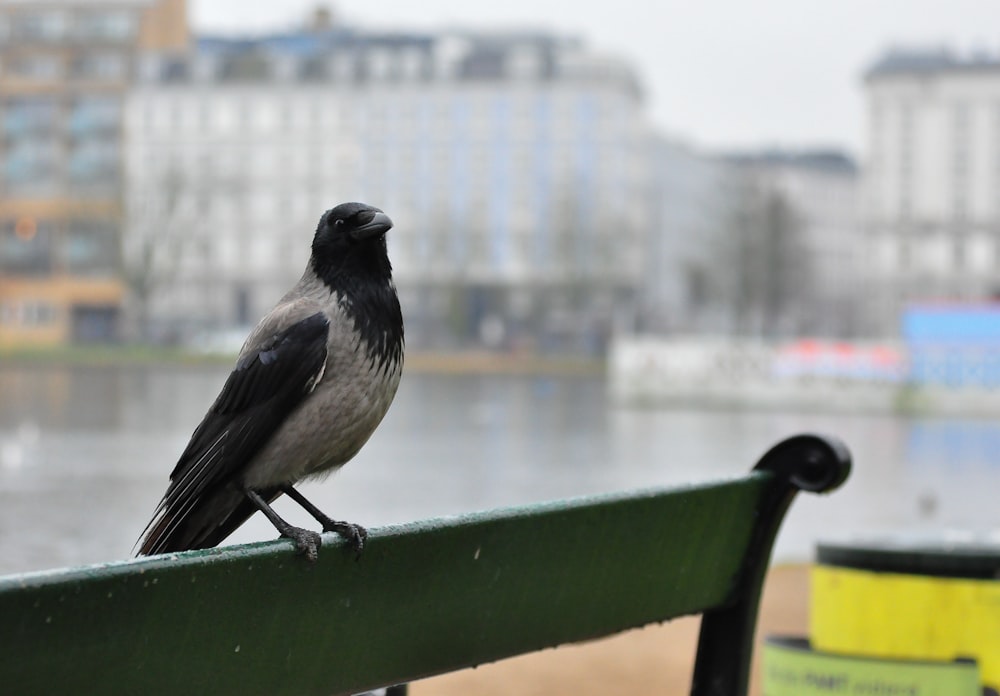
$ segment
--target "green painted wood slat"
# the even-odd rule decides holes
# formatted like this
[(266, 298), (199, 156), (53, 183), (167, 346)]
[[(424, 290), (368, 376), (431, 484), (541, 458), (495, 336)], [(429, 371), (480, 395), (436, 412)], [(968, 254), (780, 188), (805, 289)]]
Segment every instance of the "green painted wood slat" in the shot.
[(754, 528), (783, 476), (764, 469), (739, 478), (685, 487), (556, 502), (372, 530), (365, 552), (359, 558), (333, 535), (325, 535), (318, 562), (310, 564), (284, 540), (139, 559), (105, 565), (0, 578), (0, 694), (213, 694), (322, 695), (354, 693), (374, 686), (407, 681), (552, 646), (612, 634), (628, 628), (735, 604), (741, 597), (748, 555), (753, 555)]

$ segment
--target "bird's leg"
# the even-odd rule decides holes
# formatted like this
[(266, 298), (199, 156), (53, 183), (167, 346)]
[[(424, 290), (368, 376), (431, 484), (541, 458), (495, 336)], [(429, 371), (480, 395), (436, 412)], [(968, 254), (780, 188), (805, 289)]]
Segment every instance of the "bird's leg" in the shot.
[(254, 490), (248, 488), (243, 491), (249, 501), (256, 506), (271, 522), (276, 528), (280, 535), (293, 541), (298, 553), (305, 555), (310, 562), (315, 562), (318, 557), (318, 550), (321, 545), (321, 538), (318, 533), (291, 525), (278, 515), (270, 505)]
[(363, 550), (368, 534), (366, 528), (353, 523), (333, 520), (322, 512), (299, 492), (290, 485), (283, 485), (281, 490), (304, 509), (322, 525), (323, 531), (333, 531), (343, 536), (358, 554)]

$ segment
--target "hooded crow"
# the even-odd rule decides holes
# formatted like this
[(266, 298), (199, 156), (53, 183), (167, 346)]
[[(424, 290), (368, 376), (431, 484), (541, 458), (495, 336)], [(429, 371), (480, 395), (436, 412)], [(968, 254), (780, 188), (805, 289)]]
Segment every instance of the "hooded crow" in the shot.
[(269, 505), (284, 492), (328, 530), (340, 533), (360, 552), (367, 534), (361, 526), (330, 519), (292, 487), (298, 481), (323, 477), (345, 464), (361, 449), (387, 412), (400, 381), (404, 346), (403, 323), (384, 238), (393, 223), (380, 209), (359, 203), (344, 203), (324, 213), (313, 237), (311, 257), (300, 280), (257, 325), (243, 345), (235, 367), (171, 473), (169, 486), (139, 544), (139, 556), (216, 546), (259, 509), (274, 524), (281, 536), (291, 539), (300, 553), (315, 561), (321, 541), (318, 533), (289, 525)]

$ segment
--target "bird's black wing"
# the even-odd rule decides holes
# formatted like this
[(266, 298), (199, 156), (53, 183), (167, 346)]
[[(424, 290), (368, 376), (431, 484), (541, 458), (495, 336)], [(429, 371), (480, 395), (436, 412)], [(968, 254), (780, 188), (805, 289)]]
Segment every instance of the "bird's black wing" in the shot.
[[(215, 546), (257, 509), (246, 501), (238, 487), (231, 485), (287, 417), (312, 390), (326, 369), (329, 322), (322, 313), (318, 312), (279, 331), (251, 337), (217, 399), (193, 434), (171, 475), (169, 487), (145, 533), (138, 553), (151, 554)], [(263, 492), (265, 498), (276, 498), (279, 491)]]

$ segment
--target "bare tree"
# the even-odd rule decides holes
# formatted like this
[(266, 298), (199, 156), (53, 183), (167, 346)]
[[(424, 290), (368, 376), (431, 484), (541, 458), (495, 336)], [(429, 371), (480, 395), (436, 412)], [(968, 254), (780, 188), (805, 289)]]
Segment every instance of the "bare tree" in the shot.
[(731, 212), (727, 233), (724, 237), (719, 274), (720, 281), (728, 286), (734, 326), (737, 334), (772, 338), (786, 332), (797, 330), (805, 313), (802, 308), (809, 306), (812, 292), (809, 281), (812, 263), (804, 236), (805, 230), (801, 217), (784, 194), (772, 188), (762, 187), (751, 177), (746, 177), (737, 188), (735, 202)]
[[(133, 308), (136, 339), (145, 342), (164, 338), (155, 335), (153, 309), (155, 297), (177, 286), (191, 270), (184, 265), (195, 260), (204, 267), (210, 268), (211, 236), (205, 226), (212, 199), (219, 196), (239, 201), (246, 190), (245, 173), (223, 178), (206, 172), (194, 176), (174, 161), (160, 170), (138, 180), (128, 194), (129, 208), (126, 227), (123, 237), (122, 275), (128, 287)], [(241, 212), (244, 206), (236, 206)]]
[(178, 273), (180, 261), (190, 228), (183, 224), (179, 215), (182, 199), (191, 186), (177, 168), (171, 167), (163, 172), (162, 176), (149, 178), (145, 187), (133, 191), (129, 198), (129, 212), (123, 241), (122, 264), (122, 276), (126, 283), (134, 309), (137, 327), (137, 338), (142, 342), (152, 341), (151, 303), (155, 293), (173, 280)]

